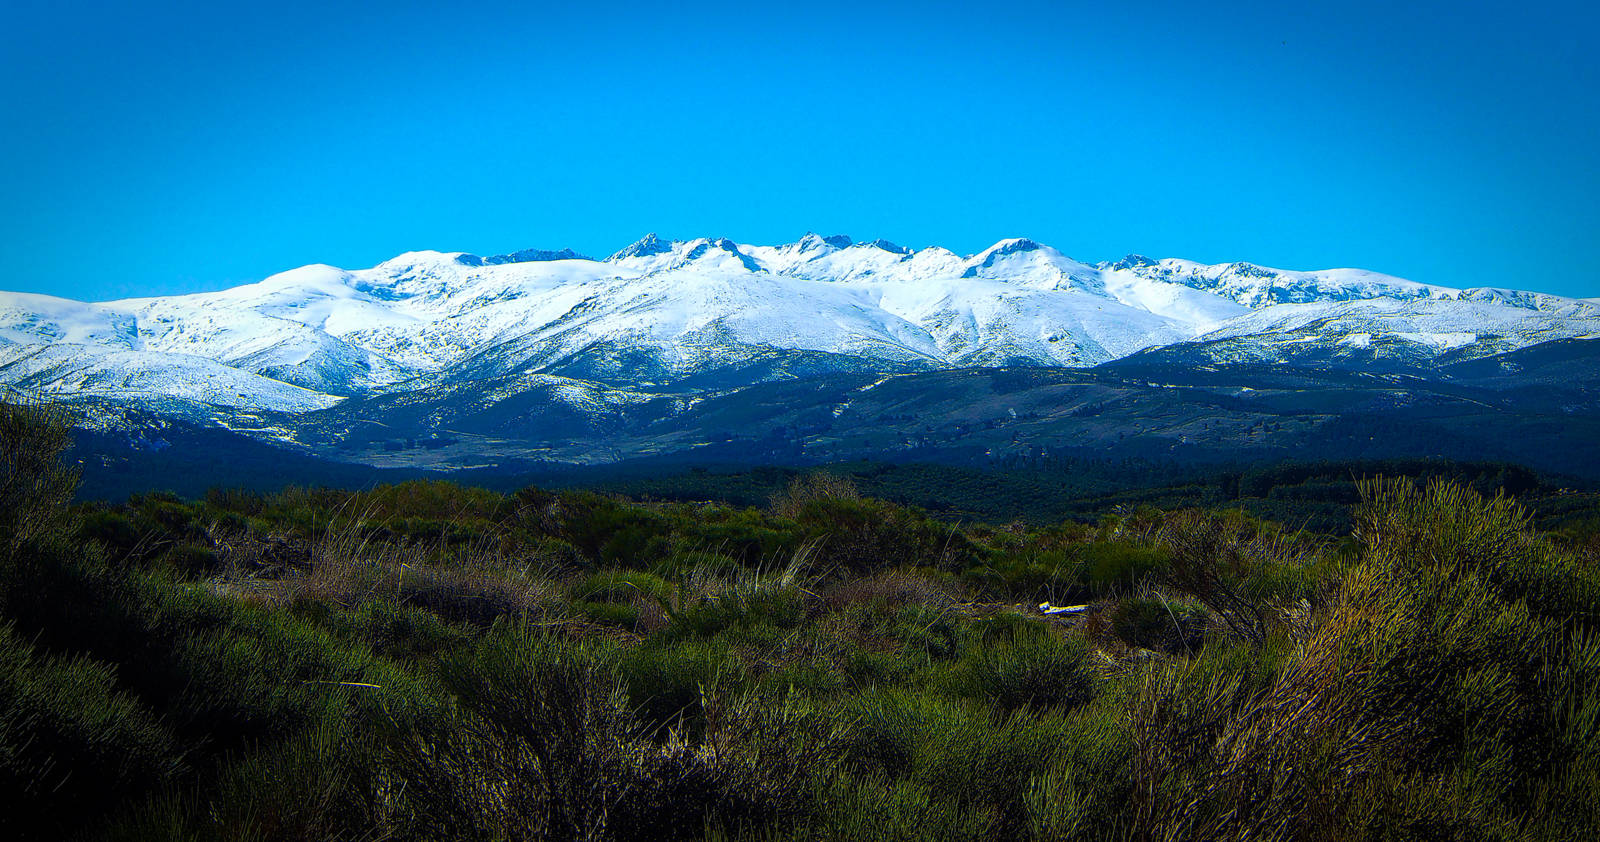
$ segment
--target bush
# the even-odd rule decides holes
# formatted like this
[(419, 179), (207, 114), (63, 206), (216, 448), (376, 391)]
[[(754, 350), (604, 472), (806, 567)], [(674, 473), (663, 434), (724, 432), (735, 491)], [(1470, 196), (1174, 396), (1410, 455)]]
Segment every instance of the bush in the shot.
[(0, 536), (8, 547), (64, 530), (68, 517), (65, 507), (77, 486), (77, 472), (60, 461), (59, 456), (71, 442), (68, 414), (58, 406), (47, 404), (23, 405), (10, 401), (0, 401)]
[(900, 567), (938, 567), (955, 570), (964, 569), (976, 559), (976, 549), (966, 537), (956, 529), (929, 519), (917, 511), (878, 500), (829, 498), (811, 500), (800, 507), (795, 517), (808, 536), (820, 542), (813, 564), (822, 570), (859, 575)]
[(396, 734), (387, 758), (403, 782), (412, 824), (407, 835), (423, 838), (570, 839), (701, 839), (708, 825), (754, 829), (806, 814), (812, 777), (827, 776), (830, 733), (824, 720), (790, 702), (705, 695), (699, 738), (674, 729), (658, 741), (632, 713), (613, 650), (543, 636), (526, 626), (501, 624), (471, 653), (442, 663), (441, 676), (461, 706), (449, 716), (421, 721)]
[(1204, 646), (1206, 618), (1204, 610), (1184, 602), (1158, 597), (1125, 597), (1110, 612), (1109, 622), (1113, 631), (1120, 639), (1133, 646), (1175, 654), (1192, 653)]
[(588, 621), (595, 624), (615, 626), (630, 629), (636, 627), (639, 617), (639, 609), (631, 605), (619, 604), (607, 602), (583, 601), (572, 602), (572, 609)]
[(246, 516), (257, 516), (265, 510), (267, 504), (265, 498), (260, 494), (250, 490), (238, 488), (213, 488), (208, 490), (205, 496), (205, 503), (211, 509)]
[(1314, 574), (1322, 564), (1322, 542), (1280, 533), (1270, 526), (1234, 512), (1215, 514), (1190, 511), (1177, 513), (1169, 518), (1160, 531), (1160, 543), (1171, 551), (1166, 580), (1170, 586), (1192, 596), (1205, 605), (1232, 635), (1260, 646), (1283, 620), (1284, 603), (1314, 597)]
[(1079, 551), (1085, 580), (1095, 593), (1104, 593), (1115, 588), (1133, 588), (1153, 574), (1166, 569), (1171, 564), (1171, 553), (1164, 546), (1146, 546), (1117, 542), (1092, 542), (1082, 546)]
[(1080, 637), (1065, 635), (1039, 621), (1021, 622), (1010, 621), (993, 631), (980, 627), (979, 638), (966, 646), (958, 663), (951, 667), (949, 686), (955, 692), (968, 697), (988, 700), (1001, 710), (1012, 711), (1021, 708), (1074, 707), (1094, 698), (1097, 683), (1088, 647)]
[(361, 642), (383, 657), (404, 661), (439, 655), (465, 641), (465, 633), (443, 621), (437, 614), (414, 606), (402, 606), (383, 601), (370, 601), (351, 612), (341, 612), (328, 625), (347, 628), (351, 637)]
[(82, 516), (79, 526), (81, 540), (98, 543), (116, 558), (127, 557), (138, 547), (144, 534), (126, 514), (114, 511), (90, 510)]
[(216, 552), (207, 546), (191, 543), (185, 543), (170, 548), (162, 557), (162, 562), (179, 574), (188, 577), (195, 577), (207, 575), (219, 569), (221, 562)]
[(817, 472), (793, 478), (783, 492), (773, 496), (770, 508), (778, 516), (795, 518), (812, 503), (845, 500), (858, 500), (861, 496), (853, 480), (848, 476), (825, 472)]
[(910, 781), (935, 801), (958, 806), (990, 838), (1012, 838), (1026, 834), (1026, 794), (1031, 777), (1050, 769), (1067, 727), (1063, 720), (1019, 713), (998, 718), (987, 704), (918, 691), (870, 690), (851, 700), (841, 713), (847, 723), (839, 741), (846, 765), (859, 778)]
[(679, 579), (694, 575), (731, 575), (740, 567), (740, 562), (729, 556), (716, 553), (696, 551), (675, 551), (667, 557), (652, 564), (649, 571), (659, 577)]
[(649, 643), (626, 652), (620, 657), (618, 667), (627, 688), (630, 705), (651, 728), (663, 728), (683, 720), (700, 721), (702, 717), (701, 703), (703, 690), (714, 689), (737, 680), (740, 668), (727, 644), (721, 641), (689, 640), (668, 645)]
[(206, 776), (205, 785), (172, 789), (120, 816), (95, 838), (133, 842), (168, 840), (196, 842), (219, 839), (274, 839), (327, 840), (399, 837), (404, 818), (388, 789), (391, 785), (381, 765), (380, 744), (373, 733), (334, 715), (286, 741), (226, 760)]
[(472, 652), (444, 660), (439, 675), (460, 704), (454, 712), (421, 721), (395, 734), (386, 759), (400, 777), (411, 809), (412, 835), (431, 839), (602, 839), (608, 821), (629, 790), (633, 746), (644, 734), (627, 707), (625, 690), (607, 652), (542, 636), (525, 626), (501, 624)]
[(133, 697), (116, 689), (114, 668), (86, 657), (62, 658), (43, 655), (6, 625), (0, 625), (0, 790), (10, 794), (7, 809), (0, 811), (0, 830), (18, 839), (57, 839), (105, 814), (131, 794), (146, 792), (172, 777), (180, 769), (180, 754), (173, 736)]
[(1247, 682), (1249, 671), (1169, 668), (1153, 672), (1134, 711), (1136, 809), (1142, 834), (1166, 837), (1245, 838), (1318, 834), (1387, 839), (1425, 831), (1451, 837), (1509, 832), (1527, 818), (1563, 814), (1562, 836), (1588, 836), (1600, 826), (1600, 811), (1567, 800), (1576, 774), (1593, 780), (1600, 736), (1588, 723), (1594, 703), (1571, 682), (1592, 680), (1600, 663), (1600, 637), (1539, 615), (1543, 598), (1571, 605), (1588, 589), (1583, 576), (1552, 546), (1528, 534), (1520, 510), (1505, 500), (1485, 500), (1458, 487), (1435, 484), (1425, 491), (1403, 482), (1364, 485), (1356, 532), (1363, 549), (1326, 614), (1286, 656), (1265, 688)]
[(1022, 554), (1004, 554), (987, 564), (969, 569), (962, 574), (965, 580), (987, 592), (1030, 601), (1069, 602), (1091, 593), (1083, 576), (1084, 566), (1082, 560), (1065, 549), (1038, 553)]
[(803, 596), (796, 592), (773, 590), (744, 594), (732, 592), (712, 596), (671, 615), (669, 626), (655, 635), (663, 641), (710, 637), (732, 630), (749, 633), (762, 629), (787, 629), (797, 626), (805, 617)]

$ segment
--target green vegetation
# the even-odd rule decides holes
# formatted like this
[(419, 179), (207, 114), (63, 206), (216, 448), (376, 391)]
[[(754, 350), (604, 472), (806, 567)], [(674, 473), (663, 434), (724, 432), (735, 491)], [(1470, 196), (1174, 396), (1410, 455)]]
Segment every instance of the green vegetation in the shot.
[[(849, 462), (827, 465), (819, 469), (849, 482), (863, 495), (916, 507), (943, 521), (1000, 523), (1018, 520), (1040, 527), (1065, 520), (1094, 521), (1107, 514), (1126, 514), (1143, 507), (1166, 510), (1187, 508), (1238, 509), (1255, 517), (1329, 534), (1348, 533), (1362, 480), (1377, 477), (1410, 477), (1422, 484), (1437, 480), (1467, 486), (1488, 497), (1503, 492), (1528, 509), (1541, 529), (1563, 530), (1573, 518), (1593, 518), (1600, 505), (1600, 486), (1588, 479), (1539, 473), (1517, 465), (1437, 459), (1369, 459), (1245, 465), (1199, 465), (1138, 459), (1105, 460), (1049, 456), (1006, 459), (979, 467), (950, 464)], [(641, 499), (669, 501), (715, 501), (740, 506), (764, 506), (797, 478), (807, 476), (807, 469), (778, 467), (703, 469), (638, 476), (608, 476), (600, 469), (555, 480)]]
[[(584, 490), (499, 492), (415, 481), (360, 491), (292, 488), (273, 494), (217, 489), (196, 500), (151, 493), (119, 503), (70, 503), (73, 477), (55, 458), (67, 438), (48, 408), (0, 408), (0, 815), (0, 834), (13, 839), (1466, 839), (1585, 839), (1600, 833), (1600, 544), (1594, 508), (1549, 493), (1550, 531), (1501, 491), (1529, 494), (1520, 474), (1483, 471), (1350, 483), (1344, 528), (1312, 533), (1237, 508), (1130, 505), (1089, 522), (959, 522), (871, 495), (874, 479), (848, 472), (789, 476), (756, 504), (628, 499)], [(1236, 475), (1236, 486), (1267, 489), (1344, 486), (1313, 471), (1294, 476)], [(1075, 607), (1049, 615), (1039, 602)]]

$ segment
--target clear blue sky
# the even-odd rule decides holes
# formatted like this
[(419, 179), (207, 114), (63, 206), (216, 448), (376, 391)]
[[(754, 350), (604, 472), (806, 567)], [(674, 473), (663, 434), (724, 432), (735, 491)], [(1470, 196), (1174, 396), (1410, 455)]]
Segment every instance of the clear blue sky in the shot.
[(91, 299), (215, 289), (314, 261), (365, 267), (402, 251), (429, 248), (487, 253), (568, 246), (601, 257), (650, 230), (678, 238), (717, 234), (756, 244), (792, 241), (808, 230), (974, 252), (1005, 236), (1032, 236), (1089, 262), (1134, 253), (1305, 268), (1357, 266), (1450, 286), (1497, 285), (1600, 297), (1600, 14), (1588, 3), (1190, 3), (804, 3), (800, 4), (532, 3), (98, 3), (10, 0), (1, 33), (0, 242), (8, 255), (0, 287)]

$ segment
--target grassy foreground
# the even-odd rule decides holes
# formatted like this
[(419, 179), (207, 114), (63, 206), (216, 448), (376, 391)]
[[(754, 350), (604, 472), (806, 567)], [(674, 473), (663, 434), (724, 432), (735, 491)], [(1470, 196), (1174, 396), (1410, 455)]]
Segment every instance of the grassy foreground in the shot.
[[(14, 839), (1589, 839), (1600, 833), (1600, 542), (1589, 534), (1537, 535), (1516, 504), (1443, 483), (1367, 482), (1348, 538), (1291, 533), (1237, 512), (1155, 511), (1045, 527), (952, 526), (913, 509), (858, 496), (851, 482), (823, 474), (799, 479), (762, 509), (688, 503), (641, 504), (580, 491), (500, 494), (432, 482), (351, 491), (213, 492), (198, 502), (151, 494), (117, 505), (70, 505), (74, 478), (55, 458), (68, 437), (49, 411), (0, 404), (0, 797), (0, 835)], [(1039, 612), (1043, 602), (1088, 608), (1059, 616)]]

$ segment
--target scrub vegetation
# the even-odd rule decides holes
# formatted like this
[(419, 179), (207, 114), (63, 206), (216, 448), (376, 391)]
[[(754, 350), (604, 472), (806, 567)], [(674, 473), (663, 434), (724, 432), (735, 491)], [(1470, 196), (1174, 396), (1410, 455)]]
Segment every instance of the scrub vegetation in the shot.
[(363, 490), (212, 491), (199, 500), (152, 493), (117, 503), (71, 503), (75, 478), (57, 458), (68, 437), (50, 408), (0, 405), (0, 788), (4, 838), (152, 840), (613, 839), (1588, 839), (1600, 829), (1600, 536), (1582, 512), (1543, 532), (1511, 498), (1446, 480), (1361, 480), (1341, 530), (1295, 531), (1241, 510), (1134, 507), (1090, 522), (963, 524), (862, 494), (848, 474), (799, 475), (760, 505), (632, 500), (583, 490), (494, 492), (443, 483), (409, 482)]

